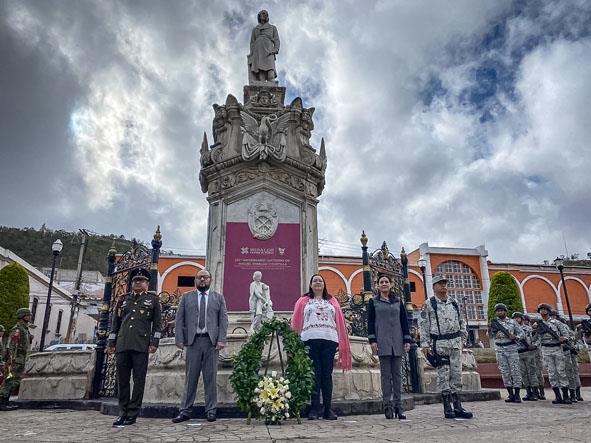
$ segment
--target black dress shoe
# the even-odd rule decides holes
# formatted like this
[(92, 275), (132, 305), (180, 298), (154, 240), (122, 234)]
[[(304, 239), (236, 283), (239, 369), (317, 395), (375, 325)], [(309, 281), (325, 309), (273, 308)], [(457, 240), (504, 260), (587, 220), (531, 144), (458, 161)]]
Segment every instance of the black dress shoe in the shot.
[(123, 425), (125, 426), (132, 425), (136, 423), (136, 417), (126, 417), (124, 420)]
[(180, 413), (180, 414), (172, 419), (172, 422), (175, 423), (179, 423), (190, 420), (190, 416), (188, 414)]
[(208, 412), (206, 418), (208, 422), (215, 422), (217, 417), (215, 412)]
[(113, 423), (112, 425), (115, 426), (123, 426), (126, 418), (126, 416), (119, 416)]
[(316, 409), (315, 408), (311, 408), (308, 414), (308, 420), (317, 420), (319, 415)]
[(338, 417), (337, 416), (330, 408), (329, 410), (324, 412), (323, 417), (326, 420), (337, 420)]
[(393, 410), (391, 406), (386, 406), (384, 412), (386, 419), (393, 419), (394, 414)]

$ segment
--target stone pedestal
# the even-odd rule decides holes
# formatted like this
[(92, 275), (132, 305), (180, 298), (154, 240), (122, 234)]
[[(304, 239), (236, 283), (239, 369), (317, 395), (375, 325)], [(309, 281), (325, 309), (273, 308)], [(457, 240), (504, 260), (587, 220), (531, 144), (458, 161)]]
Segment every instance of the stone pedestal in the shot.
[(229, 311), (248, 311), (248, 290), (254, 271), (261, 271), (265, 282), (270, 286), (275, 311), (291, 311), (297, 299), (308, 287), (308, 280), (318, 267), (317, 203), (323, 189), (326, 158), (323, 140), (318, 155), (310, 143), (314, 108), (304, 108), (301, 99), (297, 97), (290, 105), (284, 106), (285, 88), (277, 86), (250, 85), (244, 87), (244, 106), (230, 94), (224, 105), (214, 105), (213, 144), (209, 146), (206, 135), (201, 146), (200, 188), (208, 195), (209, 209), (206, 264), (213, 276), (213, 288), (224, 294)]

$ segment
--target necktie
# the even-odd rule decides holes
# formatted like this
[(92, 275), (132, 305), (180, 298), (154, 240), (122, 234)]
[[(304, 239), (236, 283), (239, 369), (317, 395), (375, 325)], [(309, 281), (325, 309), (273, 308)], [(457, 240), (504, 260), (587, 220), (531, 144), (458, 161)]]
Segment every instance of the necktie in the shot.
[(205, 327), (205, 311), (206, 307), (205, 292), (200, 292), (199, 311), (198, 321), (198, 325), (199, 329), (204, 329)]

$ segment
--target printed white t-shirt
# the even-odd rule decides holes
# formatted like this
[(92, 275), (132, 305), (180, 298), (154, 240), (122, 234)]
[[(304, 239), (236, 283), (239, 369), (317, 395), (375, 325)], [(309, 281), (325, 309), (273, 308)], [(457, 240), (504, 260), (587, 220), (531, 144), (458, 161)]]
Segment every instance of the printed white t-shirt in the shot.
[(321, 298), (320, 300), (313, 298), (306, 305), (304, 309), (304, 321), (301, 336), (302, 341), (313, 339), (323, 339), (333, 341), (338, 343), (338, 336), (336, 326), (336, 317), (335, 308), (327, 301)]

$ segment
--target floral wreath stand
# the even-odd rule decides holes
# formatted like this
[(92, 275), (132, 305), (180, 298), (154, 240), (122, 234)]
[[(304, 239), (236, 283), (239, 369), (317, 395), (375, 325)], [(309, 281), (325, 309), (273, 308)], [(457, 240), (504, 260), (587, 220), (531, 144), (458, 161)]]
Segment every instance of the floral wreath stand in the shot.
[[(298, 423), (302, 423), (300, 413), (308, 401), (314, 385), (314, 372), (312, 362), (300, 337), (290, 326), (286, 320), (272, 319), (261, 324), (261, 328), (250, 337), (233, 359), (233, 371), (230, 377), (230, 381), (236, 396), (236, 400), (240, 409), (247, 414), (247, 424), (251, 423), (252, 418), (264, 420), (268, 424), (280, 424), (282, 420), (289, 417), (288, 410), (296, 417)], [(281, 376), (278, 378), (276, 371), (272, 371), (270, 378), (267, 375), (271, 359), (272, 348), (276, 344), (281, 368)], [(264, 375), (259, 375), (263, 363), (263, 349), (268, 342), (269, 347), (264, 364)], [(280, 337), (282, 338), (283, 350), (281, 346)], [(283, 351), (285, 354), (285, 366)]]

